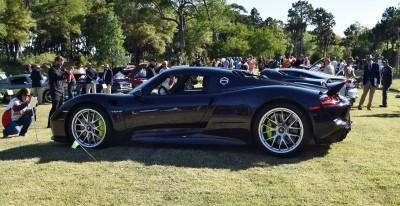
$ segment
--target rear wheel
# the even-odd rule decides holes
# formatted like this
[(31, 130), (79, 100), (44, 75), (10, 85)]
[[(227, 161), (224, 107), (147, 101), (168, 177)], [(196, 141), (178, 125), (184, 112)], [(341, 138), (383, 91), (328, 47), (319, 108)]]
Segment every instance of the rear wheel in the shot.
[(47, 102), (51, 103), (52, 102), (51, 93), (50, 95), (50, 90), (45, 90), (43, 93), (43, 99), (46, 103)]
[(81, 146), (89, 148), (101, 148), (106, 146), (109, 144), (112, 134), (112, 128), (111, 121), (106, 113), (100, 108), (96, 106), (90, 105), (82, 105), (74, 110), (74, 111), (69, 119), (69, 133), (72, 137), (74, 139), (79, 142)]
[(311, 132), (311, 126), (309, 121), (304, 112), (295, 106), (287, 103), (274, 103), (263, 108), (257, 116), (253, 125), (253, 134), (261, 148), (268, 153), (279, 156), (285, 156), (294, 154), (300, 150), (309, 143)]

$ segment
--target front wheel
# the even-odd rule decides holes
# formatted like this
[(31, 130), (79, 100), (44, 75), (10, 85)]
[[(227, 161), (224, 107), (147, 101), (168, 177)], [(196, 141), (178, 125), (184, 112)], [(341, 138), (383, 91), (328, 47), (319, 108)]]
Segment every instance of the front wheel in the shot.
[(75, 109), (70, 118), (68, 126), (69, 128), (69, 133), (74, 140), (78, 141), (81, 146), (89, 148), (101, 148), (106, 146), (109, 144), (112, 134), (112, 129), (111, 122), (107, 114), (100, 108), (96, 106), (90, 105), (84, 105)]
[(287, 156), (296, 153), (309, 143), (311, 132), (311, 126), (309, 121), (304, 112), (292, 104), (284, 103), (274, 103), (263, 108), (257, 116), (253, 125), (253, 135), (262, 149), (268, 153), (279, 156)]

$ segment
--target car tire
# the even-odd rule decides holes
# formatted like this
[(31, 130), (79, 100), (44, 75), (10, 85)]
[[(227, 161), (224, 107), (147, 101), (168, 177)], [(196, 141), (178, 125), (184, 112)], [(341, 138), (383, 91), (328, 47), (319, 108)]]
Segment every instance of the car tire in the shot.
[(45, 90), (43, 93), (43, 102), (46, 102), (51, 103), (52, 101), (50, 90)]
[(88, 148), (102, 148), (108, 146), (111, 141), (112, 133), (112, 124), (110, 119), (108, 115), (104, 110), (97, 106), (91, 105), (81, 105), (74, 110), (68, 119), (68, 123), (67, 126), (68, 130), (68, 134), (72, 139), (78, 141), (79, 145)]
[(7, 98), (7, 93), (5, 91), (1, 90), (0, 91), (0, 95), (1, 99), (0, 97), (0, 102), (2, 102), (2, 103), (6, 102)]
[(277, 156), (289, 156), (294, 154), (301, 150), (303, 147), (309, 143), (312, 133), (311, 128), (311, 124), (305, 113), (297, 107), (288, 103), (273, 103), (262, 108), (256, 117), (253, 126), (253, 135), (262, 150), (270, 154)]

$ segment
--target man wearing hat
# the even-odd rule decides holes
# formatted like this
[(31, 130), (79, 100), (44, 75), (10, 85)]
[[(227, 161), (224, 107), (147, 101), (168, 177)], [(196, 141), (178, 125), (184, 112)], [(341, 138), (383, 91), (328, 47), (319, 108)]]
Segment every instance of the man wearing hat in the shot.
[(381, 75), (382, 81), (382, 105), (378, 105), (381, 107), (387, 107), (387, 94), (392, 83), (393, 75), (393, 70), (391, 66), (389, 66), (389, 63), (387, 59), (386, 59), (382, 61), (383, 67)]
[(41, 82), (44, 78), (41, 72), (41, 68), (40, 65), (35, 65), (34, 68), (31, 73), (32, 86), (32, 90), (31, 92), (32, 96), (36, 96), (38, 100), (38, 104), (42, 104), (42, 99), (43, 99), (42, 95), (43, 93), (42, 82)]
[(50, 91), (52, 102), (52, 107), (49, 113), (48, 123), (47, 128), (50, 128), (50, 118), (55, 111), (63, 104), (64, 94), (64, 85), (66, 77), (68, 77), (68, 74), (64, 69), (60, 68), (64, 65), (64, 61), (62, 56), (56, 56), (54, 62), (54, 64), (50, 69), (48, 73), (49, 77), (49, 81)]
[(104, 83), (106, 87), (103, 87), (103, 91), (102, 92), (107, 94), (111, 94), (111, 89), (113, 82), (113, 73), (108, 64), (104, 64), (106, 65), (103, 65), (104, 70), (103, 81), (103, 85)]
[(97, 83), (96, 82), (98, 77), (98, 73), (97, 73), (96, 69), (93, 68), (91, 63), (88, 63), (86, 67), (87, 67), (86, 72), (86, 94), (92, 93), (96, 93), (96, 87)]
[(367, 106), (367, 110), (371, 110), (372, 102), (376, 87), (380, 84), (380, 80), (379, 65), (373, 62), (372, 59), (372, 55), (367, 55), (366, 58), (367, 63), (364, 68), (363, 79), (363, 84), (364, 86), (363, 93), (360, 100), (358, 107), (359, 110), (361, 110), (367, 94), (369, 93), (369, 98)]

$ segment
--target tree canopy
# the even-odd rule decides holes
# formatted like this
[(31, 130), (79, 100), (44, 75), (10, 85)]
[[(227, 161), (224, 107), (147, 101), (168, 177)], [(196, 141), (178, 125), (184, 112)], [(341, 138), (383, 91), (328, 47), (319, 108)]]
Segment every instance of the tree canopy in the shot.
[(172, 61), (178, 64), (187, 64), (200, 57), (208, 61), (214, 58), (228, 57), (262, 56), (271, 59), (281, 56), (298, 55), (303, 54), (309, 56), (338, 56), (343, 59), (350, 55), (362, 57), (367, 54), (374, 54), (394, 61), (396, 52), (400, 44), (400, 8), (390, 7), (383, 11), (382, 18), (374, 28), (369, 29), (353, 21), (344, 32), (343, 39), (331, 30), (336, 24), (334, 15), (326, 8), (314, 8), (312, 4), (303, 0), (295, 1), (287, 11), (287, 23), (269, 17), (263, 19), (256, 7), (248, 11), (241, 5), (228, 3), (224, 0), (59, 0), (0, 0), (0, 58), (12, 61), (20, 61), (20, 56), (39, 55), (51, 53), (65, 56), (70, 60), (80, 64), (89, 61), (100, 64), (107, 63), (115, 66), (125, 64), (129, 62), (140, 63), (153, 57)]

